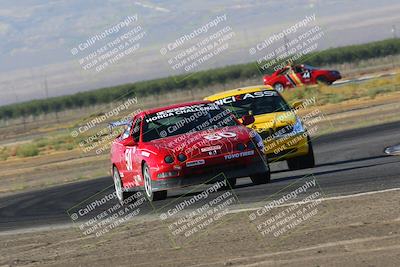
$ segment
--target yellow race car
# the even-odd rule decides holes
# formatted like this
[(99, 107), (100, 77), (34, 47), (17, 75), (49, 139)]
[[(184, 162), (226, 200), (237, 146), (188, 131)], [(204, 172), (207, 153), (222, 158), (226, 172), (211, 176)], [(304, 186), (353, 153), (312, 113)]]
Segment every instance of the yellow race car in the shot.
[(287, 160), (289, 169), (294, 170), (309, 168), (314, 167), (315, 163), (313, 150), (310, 138), (301, 120), (295, 113), (295, 109), (302, 104), (300, 101), (294, 103), (293, 107), (288, 104), (279, 93), (270, 86), (261, 85), (234, 89), (219, 93), (206, 97), (205, 100), (213, 101), (223, 106), (228, 109), (240, 120), (247, 115), (253, 115), (255, 120), (249, 127), (255, 130), (263, 139), (266, 153), (270, 162)]

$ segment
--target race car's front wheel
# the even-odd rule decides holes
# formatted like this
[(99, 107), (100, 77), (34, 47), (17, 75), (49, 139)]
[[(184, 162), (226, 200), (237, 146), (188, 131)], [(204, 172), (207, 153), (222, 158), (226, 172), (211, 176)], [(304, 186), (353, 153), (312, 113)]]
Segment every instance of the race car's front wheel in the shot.
[(291, 159), (288, 159), (287, 162), (288, 166), (290, 170), (298, 170), (302, 169), (313, 168), (315, 165), (315, 161), (312, 144), (309, 137), (308, 138), (308, 145), (309, 149), (307, 154), (306, 155)]
[(149, 166), (148, 166), (145, 162), (143, 166), (143, 170), (144, 184), (145, 194), (149, 201), (154, 201), (159, 200), (166, 199), (167, 195), (167, 190), (158, 191), (154, 192), (153, 191), (151, 180), (151, 175)]
[(221, 187), (221, 190), (229, 190), (235, 188), (237, 181), (237, 179), (235, 178), (231, 178), (224, 180), (226, 181), (226, 185)]
[(279, 83), (275, 83), (274, 86), (273, 86), (275, 90), (279, 92), (283, 92), (284, 88), (283, 84)]
[(252, 180), (253, 184), (257, 185), (261, 184), (265, 184), (270, 182), (270, 172), (268, 172), (266, 173), (258, 174), (250, 176), (251, 180)]
[(134, 194), (132, 193), (134, 192), (125, 192), (123, 188), (123, 184), (118, 170), (115, 166), (113, 169), (113, 177), (114, 185), (116, 193), (118, 200), (121, 204), (124, 204), (124, 200), (125, 200)]

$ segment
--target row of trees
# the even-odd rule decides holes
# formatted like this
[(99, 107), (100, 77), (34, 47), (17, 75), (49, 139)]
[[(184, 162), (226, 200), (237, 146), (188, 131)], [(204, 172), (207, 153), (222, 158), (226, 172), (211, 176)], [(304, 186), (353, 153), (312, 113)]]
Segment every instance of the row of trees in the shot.
[[(31, 115), (35, 116), (52, 112), (59, 112), (68, 109), (107, 103), (118, 100), (126, 99), (135, 96), (142, 96), (160, 94), (173, 91), (182, 90), (187, 90), (194, 87), (203, 87), (214, 84), (222, 84), (229, 80), (247, 79), (261, 74), (255, 62), (246, 64), (234, 65), (225, 67), (193, 73), (189, 76), (185, 75), (181, 75), (139, 82), (117, 86), (104, 88), (86, 92), (82, 92), (71, 95), (56, 97), (40, 100), (34, 100), (22, 103), (8, 105), (0, 107), (0, 119), (4, 120)], [(312, 53), (304, 63), (319, 65), (333, 64), (356, 61), (392, 55), (400, 53), (400, 39), (392, 39), (370, 43), (334, 48)]]
[(358, 45), (352, 45), (343, 47), (328, 49), (321, 52), (315, 52), (311, 55), (309, 60), (307, 60), (309, 64), (320, 65), (333, 64), (337, 64), (353, 62), (367, 59), (383, 57), (400, 53), (400, 39), (389, 39), (381, 41)]

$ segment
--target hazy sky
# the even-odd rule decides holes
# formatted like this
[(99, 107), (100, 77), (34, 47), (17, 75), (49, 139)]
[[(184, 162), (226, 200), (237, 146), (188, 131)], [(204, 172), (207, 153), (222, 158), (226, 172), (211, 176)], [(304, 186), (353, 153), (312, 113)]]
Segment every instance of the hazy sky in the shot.
[[(279, 32), (308, 16), (315, 14), (315, 21), (303, 29), (318, 25), (323, 29), (325, 35), (318, 43), (318, 49), (389, 38), (393, 35), (391, 29), (394, 24), (400, 32), (400, 3), (396, 0), (383, 0), (379, 1), (367, 0), (278, 0), (267, 1), (247, 0), (188, 0), (154, 1), (106, 0), (101, 1), (87, 0), (59, 0), (55, 1), (27, 0), (12, 1), (0, 0), (0, 105), (37, 98), (67, 94), (99, 87), (182, 73), (173, 69), (168, 62), (169, 57), (161, 55), (160, 49), (185, 34), (189, 34), (203, 25), (219, 16), (226, 15), (226, 20), (216, 26), (215, 31), (228, 26), (235, 36), (229, 40), (229, 48), (197, 68), (202, 69), (236, 63), (247, 62), (258, 59), (249, 54), (249, 49), (275, 33)], [(139, 32), (144, 32), (143, 38), (136, 42), (140, 45), (135, 52), (127, 55), (102, 71), (84, 70), (79, 62), (82, 57), (113, 40), (121, 34), (138, 26)], [(109, 35), (94, 46), (74, 56), (71, 51), (91, 37), (101, 33), (127, 18), (136, 15), (137, 20), (119, 32)], [(201, 34), (186, 42), (194, 45), (208, 34)]]

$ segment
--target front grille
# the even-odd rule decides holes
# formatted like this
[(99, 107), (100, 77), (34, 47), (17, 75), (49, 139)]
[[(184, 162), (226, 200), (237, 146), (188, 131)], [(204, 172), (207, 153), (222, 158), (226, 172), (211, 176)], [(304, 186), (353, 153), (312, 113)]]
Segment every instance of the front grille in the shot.
[(195, 168), (188, 170), (188, 174), (202, 174), (215, 173), (219, 173), (234, 169), (238, 169), (245, 168), (246, 165), (242, 164), (238, 164), (237, 162), (233, 162), (231, 163), (230, 163), (222, 165), (213, 165), (203, 166), (200, 168)]

